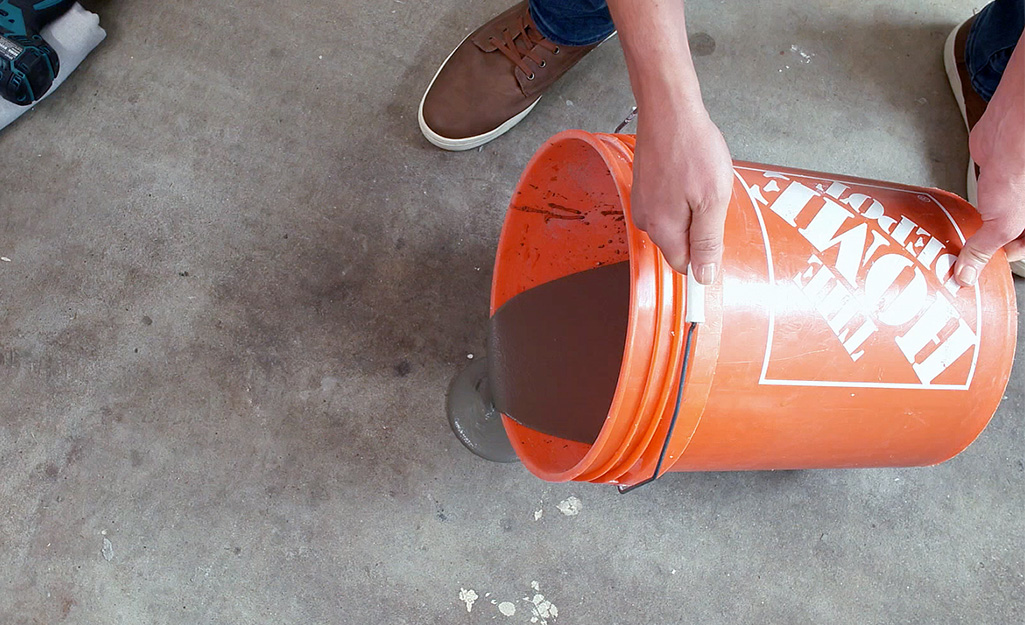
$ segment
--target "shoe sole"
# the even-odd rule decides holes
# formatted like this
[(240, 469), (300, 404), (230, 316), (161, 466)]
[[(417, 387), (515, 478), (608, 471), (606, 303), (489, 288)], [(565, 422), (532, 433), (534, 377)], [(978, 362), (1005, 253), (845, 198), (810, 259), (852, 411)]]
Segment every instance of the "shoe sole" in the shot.
[[(421, 98), (418, 110), (418, 121), (421, 132), (428, 141), (437, 147), (450, 151), (464, 151), (479, 147), (495, 139), (509, 131), (527, 116), (539, 102), (542, 96), (538, 97), (524, 110), (506, 121), (493, 130), (475, 136), (456, 139), (442, 136), (432, 130), (425, 121), (423, 111), (425, 100), (438, 76), (456, 50), (471, 36), (467, 35), (450, 53), (439, 67)], [(616, 35), (615, 31), (597, 45), (596, 48)]]
[[(954, 27), (945, 42), (943, 54), (944, 65), (949, 84), (959, 108), (966, 129), (970, 134), (963, 92), (964, 86), (957, 71), (957, 63), (954, 53), (956, 35), (964, 23), (961, 23)], [(975, 173), (975, 162), (970, 156), (967, 171), (967, 200), (974, 205), (977, 204), (977, 188), (978, 182)]]

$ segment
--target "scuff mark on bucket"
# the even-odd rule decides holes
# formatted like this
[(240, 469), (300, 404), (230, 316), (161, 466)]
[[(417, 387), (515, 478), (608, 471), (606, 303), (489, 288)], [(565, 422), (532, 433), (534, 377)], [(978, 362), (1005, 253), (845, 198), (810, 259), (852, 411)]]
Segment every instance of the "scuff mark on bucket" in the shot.
[[(553, 219), (576, 220), (581, 220), (585, 217), (580, 210), (574, 209), (553, 203), (548, 203), (550, 210), (527, 206), (513, 206), (513, 209), (523, 212), (542, 214), (546, 223)], [(556, 211), (566, 211), (561, 213)]]

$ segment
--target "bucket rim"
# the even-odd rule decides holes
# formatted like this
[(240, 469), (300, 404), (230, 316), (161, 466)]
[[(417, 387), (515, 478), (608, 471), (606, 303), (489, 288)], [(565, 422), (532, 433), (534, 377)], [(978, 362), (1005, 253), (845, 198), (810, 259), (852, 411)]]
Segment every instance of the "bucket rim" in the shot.
[[(589, 481), (599, 483), (621, 483), (622, 476), (654, 465), (665, 441), (664, 436), (673, 411), (679, 380), (684, 334), (681, 322), (685, 313), (686, 281), (669, 266), (659, 250), (646, 234), (633, 225), (630, 213), (634, 136), (567, 130), (554, 135), (540, 146), (525, 167), (513, 196), (517, 197), (550, 153), (571, 142), (583, 143), (603, 162), (609, 173), (624, 215), (624, 229), (630, 266), (630, 316), (617, 387), (604, 424), (595, 442), (583, 451), (578, 443), (569, 442), (567, 454), (583, 454), (558, 466), (543, 453), (532, 455), (530, 445), (520, 439), (525, 431), (536, 432), (502, 414), (502, 422), (523, 464), (535, 475), (547, 481)], [(673, 462), (681, 455), (697, 427), (705, 402), (715, 359), (714, 355), (702, 359), (713, 364), (703, 368), (704, 384), (699, 384), (696, 396), (689, 398), (689, 385), (685, 385), (685, 403), (669, 446)], [(506, 218), (500, 235), (490, 302), (492, 314), (512, 296), (499, 297), (500, 284), (504, 279), (502, 251), (517, 234), (514, 220)], [(549, 444), (564, 442), (555, 436)], [(695, 344), (695, 357), (701, 344)]]

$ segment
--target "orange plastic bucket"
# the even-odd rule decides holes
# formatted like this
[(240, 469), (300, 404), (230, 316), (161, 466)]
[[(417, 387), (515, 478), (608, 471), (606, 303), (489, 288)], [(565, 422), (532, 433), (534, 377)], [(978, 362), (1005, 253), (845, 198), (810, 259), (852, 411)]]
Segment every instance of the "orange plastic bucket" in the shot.
[[(950, 276), (957, 251), (981, 221), (967, 202), (943, 191), (756, 164), (736, 162), (733, 194), (726, 221), (724, 266), (717, 283), (706, 290), (707, 321), (697, 328), (684, 381), (681, 406), (662, 470), (687, 471), (907, 466), (935, 464), (955, 456), (978, 436), (999, 405), (1014, 358), (1017, 316), (1012, 280), (1006, 258), (1000, 253), (982, 273), (975, 288), (958, 289)], [(492, 314), (510, 298), (534, 286), (600, 265), (629, 260), (631, 267), (630, 319), (619, 380), (607, 419), (596, 441), (589, 445), (542, 434), (503, 416), (503, 424), (516, 453), (530, 471), (544, 480), (631, 484), (650, 478), (663, 447), (676, 400), (685, 337), (686, 279), (671, 269), (646, 234), (632, 226), (630, 206), (634, 136), (566, 131), (550, 139), (531, 159), (512, 198), (498, 247), (491, 300)]]

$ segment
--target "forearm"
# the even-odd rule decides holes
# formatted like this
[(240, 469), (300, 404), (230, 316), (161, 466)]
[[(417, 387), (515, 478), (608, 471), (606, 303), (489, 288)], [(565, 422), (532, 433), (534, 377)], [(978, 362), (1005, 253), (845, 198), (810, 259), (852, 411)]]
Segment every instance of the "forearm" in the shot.
[(728, 148), (721, 133), (711, 120), (704, 106), (689, 47), (685, 24), (683, 0), (609, 0), (609, 7), (618, 30), (639, 112), (631, 194), (631, 216), (635, 226), (645, 231), (674, 269), (684, 273), (691, 265), (699, 282), (710, 285), (715, 279), (721, 262), (724, 222), (732, 187), (733, 171)]
[(609, 0), (609, 8), (615, 22), (626, 60), (632, 88), (643, 118), (645, 111), (672, 111), (678, 114), (706, 115), (686, 33), (684, 0)]

